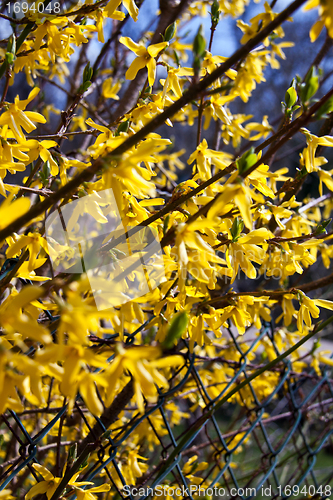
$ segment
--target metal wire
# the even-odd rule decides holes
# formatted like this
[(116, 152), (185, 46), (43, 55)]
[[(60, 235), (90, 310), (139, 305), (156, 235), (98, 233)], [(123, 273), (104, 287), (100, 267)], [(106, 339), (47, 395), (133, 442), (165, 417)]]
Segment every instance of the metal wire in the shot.
[[(103, 443), (98, 442), (82, 480), (100, 482), (100, 477), (106, 474), (114, 492), (125, 498), (118, 484), (127, 485), (122, 470), (126, 445), (142, 423), (149, 426), (156, 439), (153, 451), (145, 450), (149, 471), (137, 480), (136, 487), (146, 488), (147, 494), (139, 497), (144, 500), (150, 496), (148, 488), (166, 484), (184, 487), (184, 498), (194, 499), (190, 487), (195, 468), (189, 473), (184, 472), (184, 465), (190, 457), (196, 456), (196, 464), (206, 462), (207, 467), (201, 474), (201, 485), (206, 488), (223, 487), (227, 495), (242, 499), (265, 498), (270, 491), (270, 499), (298, 496), (290, 493), (290, 486), (300, 490), (313, 484), (313, 498), (329, 499), (327, 485), (333, 486), (333, 381), (330, 369), (325, 366), (319, 375), (311, 367), (299, 373), (293, 371), (291, 362), (287, 360), (272, 372), (278, 377), (274, 389), (262, 398), (252, 380), (236, 399), (214, 412), (216, 404), (234, 384), (250, 375), (261, 362), (253, 356), (259, 342), (264, 339), (270, 344), (277, 356), (280, 352), (274, 338), (274, 324), (265, 323), (259, 335), (248, 343), (240, 343), (229, 328), (230, 343), (239, 354), (239, 360), (231, 362), (221, 356), (220, 369), (226, 364), (233, 374), (226, 383), (216, 382), (215, 387), (220, 392), (214, 398), (210, 396), (207, 383), (202, 377), (202, 370), (212, 362), (191, 354), (185, 341), (183, 352), (187, 349), (185, 370), (171, 374), (167, 391), (158, 390), (157, 404), (146, 403), (146, 412), (142, 415), (134, 408), (125, 408), (124, 414), (126, 418), (122, 419)], [(66, 453), (71, 441), (62, 441), (66, 436), (61, 436), (62, 424), (56, 437), (55, 426), (66, 419), (67, 404), (59, 408), (32, 409), (18, 413), (8, 410), (0, 419), (0, 432), (7, 435), (5, 452), (0, 459), (0, 491), (9, 485), (16, 490), (27, 491), (33, 481), (40, 480), (31, 465), (35, 462), (43, 463), (50, 449), (54, 449), (61, 460), (66, 460)], [(107, 432), (101, 420), (90, 415), (79, 396), (73, 411), (75, 422), (74, 441), (93, 428), (96, 421)], [(174, 449), (179, 445), (189, 426), (195, 426), (201, 416), (212, 410), (212, 415), (192, 436), (165, 470), (163, 466)], [(190, 413), (195, 398), (198, 406), (185, 423), (172, 423), (168, 406), (174, 399), (184, 412)], [(25, 421), (33, 415), (42, 428), (36, 433), (26, 428)], [(0, 278), (4, 277), (16, 263), (11, 259), (0, 272)], [(132, 343), (144, 327), (140, 327), (137, 331), (127, 336), (127, 342)], [(163, 427), (156, 426), (154, 417), (159, 417)], [(51, 323), (55, 318), (48, 312)], [(53, 396), (51, 384), (49, 401)], [(33, 356), (34, 350), (27, 354)], [(73, 493), (71, 499), (77, 498)]]

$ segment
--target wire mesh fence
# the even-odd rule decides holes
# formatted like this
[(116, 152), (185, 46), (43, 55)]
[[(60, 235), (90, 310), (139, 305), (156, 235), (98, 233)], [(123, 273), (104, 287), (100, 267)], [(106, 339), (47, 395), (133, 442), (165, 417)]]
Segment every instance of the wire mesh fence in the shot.
[[(254, 498), (330, 498), (333, 478), (333, 379), (329, 366), (319, 372), (304, 363), (298, 371), (288, 358), (265, 374), (258, 384), (253, 379), (219, 408), (218, 403), (235, 384), (245, 380), (264, 363), (265, 353), (257, 347), (264, 345), (278, 356), (280, 352), (273, 323), (265, 323), (260, 332), (251, 334), (245, 341), (230, 329), (224, 331), (226, 338), (218, 357), (214, 358), (190, 352), (187, 341), (181, 340), (180, 347), (185, 363), (180, 369), (171, 369), (168, 391), (160, 389), (156, 404), (145, 401), (145, 413), (141, 413), (131, 400), (133, 392), (129, 391), (125, 407), (117, 414), (116, 407), (128, 388), (124, 387), (111, 406), (117, 418), (107, 420), (92, 416), (78, 394), (72, 413), (68, 415), (66, 399), (60, 398), (51, 380), (47, 405), (43, 408), (27, 407), (21, 414), (8, 409), (1, 417), (0, 430), (1, 446), (0, 471), (0, 491), (10, 487), (16, 498), (23, 498), (31, 486), (43, 480), (32, 464), (39, 463), (49, 468), (55, 476), (60, 477), (63, 467), (65, 475), (70, 461), (68, 450), (77, 442), (80, 460), (77, 464), (77, 471), (83, 470), (79, 481), (92, 481), (96, 486), (106, 481), (111, 483), (111, 489), (104, 498), (145, 498), (162, 496), (163, 498), (228, 497), (247, 499)], [(131, 445), (140, 443), (142, 451), (140, 461), (146, 467), (137, 473), (131, 457)], [(125, 348), (133, 343), (145, 325), (133, 333), (124, 335)], [(101, 343), (114, 342), (114, 334), (102, 340), (91, 336), (91, 340), (97, 346)], [(65, 498), (77, 498), (74, 490), (67, 484)], [(15, 262), (11, 262), (2, 271), (3, 278)], [(57, 318), (48, 313), (50, 324), (55, 323), (55, 334)], [(132, 470), (132, 482), (128, 484), (128, 470)], [(26, 354), (33, 357), (35, 349), (30, 349)], [(172, 412), (173, 406), (178, 403), (178, 412)], [(230, 358), (231, 349), (238, 354)]]

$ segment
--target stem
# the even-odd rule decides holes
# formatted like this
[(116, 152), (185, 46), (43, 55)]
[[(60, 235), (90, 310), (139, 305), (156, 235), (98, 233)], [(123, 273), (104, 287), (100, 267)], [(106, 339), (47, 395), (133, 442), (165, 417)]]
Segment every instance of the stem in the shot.
[(218, 26), (214, 23), (212, 23), (211, 26), (211, 31), (209, 44), (208, 51), (211, 52), (213, 39), (215, 30), (216, 30), (216, 26)]
[(4, 103), (8, 90), (9, 86), (9, 82), (12, 75), (12, 66), (7, 66), (6, 73), (6, 80), (2, 96), (0, 104), (0, 109), (3, 107)]
[[(271, 31), (275, 29), (307, 0), (295, 0), (291, 5), (282, 12), (252, 39), (234, 53), (231, 57), (198, 83), (190, 87), (188, 91), (180, 98), (160, 114), (155, 117), (145, 126), (135, 134), (129, 137), (112, 152), (109, 159), (117, 158), (146, 137), (150, 133), (163, 124), (167, 119), (171, 117), (192, 100), (241, 59), (260, 42), (266, 38)], [(70, 194), (84, 182), (90, 181), (98, 171), (102, 162), (98, 159), (89, 167), (83, 171), (52, 195), (41, 203), (31, 208), (28, 212), (17, 219), (5, 228), (0, 231), (0, 242), (13, 232), (18, 230), (32, 219), (44, 212), (60, 199)], [(209, 180), (199, 186), (190, 193), (179, 198), (165, 207), (159, 212), (140, 224), (147, 226), (167, 213), (171, 210), (218, 180), (235, 169), (235, 164), (231, 164), (229, 167), (219, 172)], [(256, 167), (263, 163), (263, 159), (256, 163)], [(301, 117), (294, 122), (300, 123)], [(296, 130), (305, 124), (302, 122)], [(319, 103), (318, 109), (322, 104), (322, 99)], [(333, 92), (333, 88), (325, 102)], [(311, 109), (318, 105), (318, 103), (310, 108)]]
[(202, 97), (200, 101), (200, 104), (198, 110), (198, 120), (197, 139), (197, 147), (199, 146), (201, 138), (202, 120), (203, 115), (204, 103), (204, 97)]

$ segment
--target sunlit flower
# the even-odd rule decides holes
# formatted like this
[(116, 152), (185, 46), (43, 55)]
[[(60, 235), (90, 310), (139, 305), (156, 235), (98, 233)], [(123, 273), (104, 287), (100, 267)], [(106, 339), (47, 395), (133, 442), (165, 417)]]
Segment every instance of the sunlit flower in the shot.
[(34, 122), (41, 123), (45, 123), (46, 119), (39, 113), (31, 111), (23, 111), (27, 106), (36, 96), (39, 92), (39, 90), (36, 86), (30, 93), (27, 99), (21, 101), (17, 95), (14, 102), (14, 103), (8, 105), (8, 109), (0, 116), (0, 125), (4, 126), (8, 126), (13, 133), (18, 142), (25, 142), (25, 137), (22, 129), (29, 133), (36, 129)]
[(137, 57), (133, 60), (126, 73), (126, 79), (133, 80), (136, 76), (139, 70), (147, 66), (148, 72), (148, 82), (151, 87), (154, 84), (156, 72), (156, 61), (155, 59), (162, 50), (167, 46), (168, 46), (168, 42), (161, 42), (157, 44), (151, 45), (146, 49), (144, 45), (135, 43), (131, 38), (127, 37), (122, 37), (118, 40), (128, 48), (135, 53)]
[[(45, 493), (48, 500), (51, 499), (62, 479), (62, 477), (54, 477), (48, 469), (41, 465), (36, 463), (32, 465), (36, 471), (40, 473), (44, 480), (33, 486), (25, 496), (25, 500), (29, 500), (38, 495)], [(105, 484), (100, 486), (87, 489), (80, 488), (83, 486), (93, 485), (94, 483), (87, 481), (75, 481), (81, 473), (81, 471), (74, 474), (66, 486), (70, 487), (74, 490), (78, 500), (94, 500), (97, 498), (93, 493), (105, 492), (110, 490), (110, 485)]]

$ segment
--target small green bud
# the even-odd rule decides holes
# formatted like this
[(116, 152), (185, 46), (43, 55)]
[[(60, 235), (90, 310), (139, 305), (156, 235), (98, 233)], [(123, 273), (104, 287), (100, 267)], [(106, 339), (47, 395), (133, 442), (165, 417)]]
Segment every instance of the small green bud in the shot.
[(318, 349), (321, 345), (320, 341), (319, 339), (315, 339), (313, 345), (312, 352), (313, 352)]
[(171, 24), (166, 28), (164, 36), (164, 40), (169, 42), (174, 36), (176, 31), (176, 24), (175, 22)]
[(13, 64), (15, 57), (16, 56), (11, 53), (7, 52), (6, 52), (5, 56), (5, 60), (8, 66), (11, 66)]
[(177, 53), (174, 49), (173, 54), (177, 65), (180, 66), (180, 61)]
[(332, 219), (328, 219), (323, 221), (318, 225), (315, 231), (315, 234), (326, 234), (326, 228), (330, 223)]
[(152, 90), (152, 86), (147, 86), (144, 91), (143, 95), (143, 99), (144, 98), (150, 95), (151, 94), (153, 89)]
[(48, 161), (44, 163), (42, 171), (44, 179), (46, 180), (50, 176), (51, 170), (49, 161)]
[(101, 438), (102, 442), (103, 440), (107, 440), (110, 436), (112, 432), (111, 430), (109, 430), (105, 431), (102, 435)]
[(128, 120), (121, 122), (118, 127), (115, 135), (118, 136), (119, 136), (121, 132), (127, 132), (129, 128), (129, 120), (130, 122), (129, 118)]
[(218, 24), (220, 15), (219, 4), (217, 0), (214, 0), (214, 1), (211, 8), (211, 21), (214, 26), (215, 26)]
[(285, 103), (287, 108), (291, 108), (296, 103), (297, 99), (297, 93), (295, 89), (296, 88), (291, 87), (286, 91), (285, 98)]
[(74, 443), (69, 449), (68, 453), (68, 457), (67, 461), (73, 463), (74, 463), (77, 457), (77, 443)]
[(236, 217), (233, 222), (232, 226), (230, 230), (232, 237), (232, 241), (235, 242), (236, 242), (240, 235), (244, 227), (244, 223), (242, 219), (238, 217)]
[(90, 452), (88, 455), (89, 456), (87, 456), (82, 464), (79, 469), (80, 470), (84, 469), (88, 464), (88, 460), (90, 456)]
[(251, 147), (247, 152), (242, 155), (242, 157), (237, 160), (236, 163), (238, 169), (240, 174), (242, 174), (254, 165), (257, 161), (257, 156), (254, 152), (254, 147)]
[(163, 235), (165, 235), (168, 229), (168, 227), (170, 219), (170, 214), (168, 214), (164, 220), (163, 225)]
[(316, 69), (313, 65), (311, 69), (309, 72), (306, 77), (304, 82), (300, 84), (300, 93), (301, 101), (305, 104), (315, 95), (319, 87), (319, 76), (317, 73)]
[(127, 256), (127, 254), (121, 250), (117, 248), (114, 248), (113, 251), (114, 253), (117, 257), (117, 259), (123, 258)]
[(323, 221), (322, 221), (321, 225), (325, 228), (331, 223), (332, 219), (331, 218)]
[(85, 67), (83, 74), (83, 84), (87, 83), (85, 82), (90, 82), (91, 79), (93, 74), (93, 70), (90, 65), (90, 63), (89, 61)]
[(193, 51), (195, 58), (202, 59), (203, 59), (206, 48), (206, 41), (202, 33), (203, 33), (203, 27), (201, 24), (194, 39), (193, 46)]
[(9, 38), (7, 46), (7, 53), (10, 53), (14, 55), (16, 54), (16, 38), (14, 34), (12, 34)]
[(168, 349), (172, 348), (175, 343), (185, 332), (188, 324), (189, 318), (186, 312), (179, 312), (173, 318), (169, 328), (165, 339), (163, 343), (163, 347)]
[(193, 61), (193, 67), (194, 73), (195, 75), (199, 75), (201, 66), (202, 59), (197, 57), (195, 57)]
[(89, 81), (87, 81), (82, 84), (81, 85), (78, 90), (78, 94), (82, 94), (87, 91), (90, 86), (91, 86), (91, 82)]
[(317, 120), (318, 119), (327, 117), (327, 115), (333, 111), (333, 96), (332, 96), (322, 105), (324, 106), (321, 106), (316, 115)]

